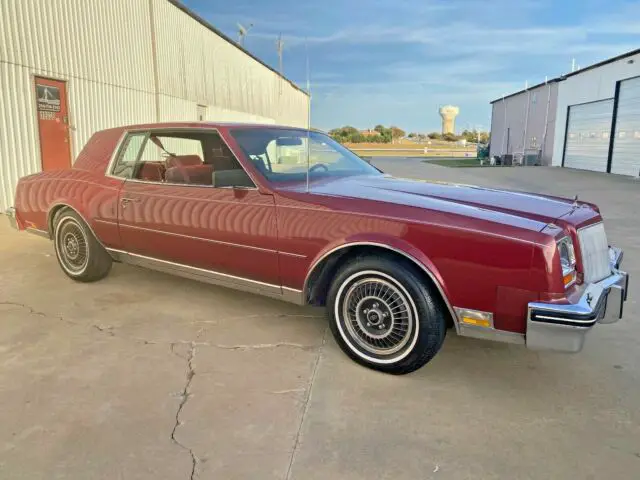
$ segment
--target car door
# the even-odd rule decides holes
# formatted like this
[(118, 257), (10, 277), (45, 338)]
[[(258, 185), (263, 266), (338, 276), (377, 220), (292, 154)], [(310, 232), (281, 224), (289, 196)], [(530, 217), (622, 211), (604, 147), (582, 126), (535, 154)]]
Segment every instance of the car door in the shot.
[[(196, 276), (217, 275), (228, 282), (260, 282), (279, 288), (279, 281), (275, 208), (273, 196), (259, 191), (215, 130), (150, 131), (135, 166), (121, 189), (119, 208), (119, 225), (122, 244), (125, 251), (142, 260), (162, 266)], [(222, 184), (215, 177), (233, 180)]]

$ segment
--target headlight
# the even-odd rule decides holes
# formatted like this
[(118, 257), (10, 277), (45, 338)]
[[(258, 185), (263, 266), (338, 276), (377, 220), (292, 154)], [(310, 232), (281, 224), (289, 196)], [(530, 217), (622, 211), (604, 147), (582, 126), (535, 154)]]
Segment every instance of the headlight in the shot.
[(563, 282), (566, 289), (576, 281), (576, 268), (575, 270), (576, 263), (575, 252), (573, 243), (570, 237), (564, 237), (557, 242), (557, 246), (560, 258), (562, 268)]

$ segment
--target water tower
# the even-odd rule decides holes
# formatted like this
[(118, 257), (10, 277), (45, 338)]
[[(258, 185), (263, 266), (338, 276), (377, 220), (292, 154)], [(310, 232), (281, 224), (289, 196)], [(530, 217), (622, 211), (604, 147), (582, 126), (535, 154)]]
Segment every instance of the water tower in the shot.
[(446, 134), (448, 133), (455, 134), (455, 119), (459, 112), (459, 107), (450, 105), (440, 107), (439, 112), (442, 118), (442, 134)]

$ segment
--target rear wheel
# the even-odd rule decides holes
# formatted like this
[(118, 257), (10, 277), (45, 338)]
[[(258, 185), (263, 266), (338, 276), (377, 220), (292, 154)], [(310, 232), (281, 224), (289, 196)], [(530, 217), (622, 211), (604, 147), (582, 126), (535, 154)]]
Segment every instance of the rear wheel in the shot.
[(69, 208), (64, 208), (57, 213), (53, 221), (54, 237), (54, 245), (57, 259), (63, 271), (71, 278), (78, 281), (87, 282), (96, 281), (105, 277), (110, 271), (112, 264), (112, 259), (101, 244), (96, 239), (91, 231), (79, 215)]
[(370, 368), (393, 374), (406, 374), (420, 368), (432, 359), (441, 347), (446, 334), (447, 314), (438, 295), (430, 284), (426, 284), (420, 273), (412, 264), (390, 258), (367, 256), (354, 259), (340, 268), (334, 279), (329, 292), (327, 305), (332, 333), (342, 350), (355, 361)]

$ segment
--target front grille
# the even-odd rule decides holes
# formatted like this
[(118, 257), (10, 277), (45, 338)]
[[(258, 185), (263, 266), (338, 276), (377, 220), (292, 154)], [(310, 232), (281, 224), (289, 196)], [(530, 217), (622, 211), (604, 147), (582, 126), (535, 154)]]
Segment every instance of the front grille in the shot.
[(609, 262), (609, 255), (608, 251), (609, 247), (603, 223), (600, 223), (578, 230), (579, 246), (581, 252), (585, 283), (590, 283), (599, 281), (611, 274), (611, 270)]

